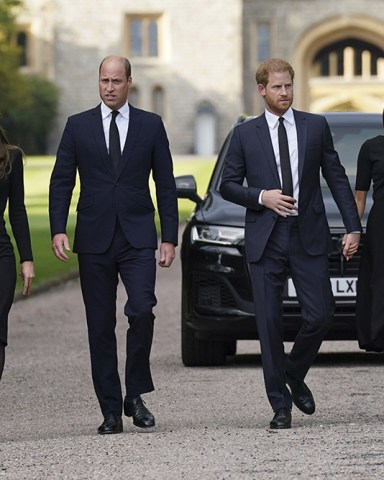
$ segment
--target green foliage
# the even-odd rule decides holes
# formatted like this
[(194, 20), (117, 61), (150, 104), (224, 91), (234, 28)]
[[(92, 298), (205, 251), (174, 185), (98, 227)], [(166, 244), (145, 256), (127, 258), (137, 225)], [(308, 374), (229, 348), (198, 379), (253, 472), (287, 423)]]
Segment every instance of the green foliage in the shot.
[(46, 152), (49, 131), (57, 111), (58, 99), (58, 90), (51, 82), (35, 75), (25, 75), (19, 72), (19, 59), (20, 51), (14, 43), (14, 37), (17, 31), (17, 27), (15, 19), (16, 9), (23, 4), (18, 0), (0, 0), (0, 83), (1, 87), (0, 106), (0, 124), (5, 128), (12, 143), (20, 145), (27, 154), (41, 154)]
[(57, 112), (58, 98), (59, 97), (58, 90), (50, 81), (37, 76), (27, 75), (23, 77), (25, 81), (24, 90), (24, 102), (20, 105), (16, 106), (8, 112), (8, 117), (5, 126), (13, 143), (20, 145), (27, 154), (32, 155), (45, 153), (47, 149), (47, 141), (49, 132)]
[(8, 39), (11, 34), (15, 32), (15, 9), (23, 4), (21, 0), (0, 0), (0, 42), (2, 42), (3, 38)]
[(13, 105), (19, 103), (19, 97), (23, 94), (22, 77), (17, 73), (19, 54), (17, 47), (12, 44), (12, 35), (16, 32), (15, 13), (15, 8), (21, 4), (18, 0), (0, 0), (0, 83), (2, 91), (0, 98), (0, 113), (4, 118)]

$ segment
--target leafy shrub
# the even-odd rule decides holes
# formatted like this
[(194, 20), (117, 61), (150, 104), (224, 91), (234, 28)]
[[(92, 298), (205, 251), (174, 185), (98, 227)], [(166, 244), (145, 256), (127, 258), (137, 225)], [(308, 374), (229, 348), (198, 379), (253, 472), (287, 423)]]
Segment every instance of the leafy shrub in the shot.
[(17, 103), (4, 116), (3, 125), (7, 132), (11, 142), (18, 145), (24, 150), (27, 155), (45, 154), (47, 150), (48, 139), (51, 127), (57, 113), (59, 93), (57, 87), (47, 80), (36, 75), (23, 75), (21, 84), (19, 88), (21, 94), (18, 98)]

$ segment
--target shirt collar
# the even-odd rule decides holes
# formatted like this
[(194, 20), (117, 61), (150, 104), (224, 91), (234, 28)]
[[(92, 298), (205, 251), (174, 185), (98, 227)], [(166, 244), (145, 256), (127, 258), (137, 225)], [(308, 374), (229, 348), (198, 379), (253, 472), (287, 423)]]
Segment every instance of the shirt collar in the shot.
[[(125, 119), (129, 119), (129, 113), (130, 111), (128, 103), (126, 102), (120, 109), (119, 107), (119, 112)], [(112, 111), (111, 109), (102, 102), (101, 103), (101, 109), (102, 119), (104, 120)]]
[[(274, 114), (267, 110), (265, 110), (265, 114), (266, 120), (270, 129), (273, 129), (277, 127), (278, 123), (278, 121), (280, 117)], [(286, 121), (290, 124), (293, 125), (295, 124), (293, 111), (291, 107), (284, 113), (284, 115), (283, 116), (285, 120)]]

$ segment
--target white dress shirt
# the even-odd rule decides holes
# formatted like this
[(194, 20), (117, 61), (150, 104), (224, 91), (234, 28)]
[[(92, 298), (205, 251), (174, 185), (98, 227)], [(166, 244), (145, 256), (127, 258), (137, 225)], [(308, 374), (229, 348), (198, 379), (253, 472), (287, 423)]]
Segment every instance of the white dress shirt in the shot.
[[(296, 205), (298, 205), (299, 189), (298, 160), (298, 156), (297, 133), (294, 116), (292, 108), (289, 108), (284, 114), (284, 125), (286, 129), (288, 141), (293, 185), (293, 196), (296, 200)], [(278, 136), (279, 117), (266, 110), (265, 113), (266, 119), (269, 129), (280, 180), (282, 182), (280, 159)]]
[[(116, 116), (116, 124), (118, 128), (120, 141), (121, 151), (123, 151), (127, 135), (129, 123), (129, 114), (130, 112), (128, 103), (125, 103), (122, 107), (118, 109), (120, 114)], [(110, 124), (112, 116), (112, 110), (108, 107), (102, 102), (101, 105), (101, 110), (105, 140), (107, 148), (109, 152), (109, 134)]]

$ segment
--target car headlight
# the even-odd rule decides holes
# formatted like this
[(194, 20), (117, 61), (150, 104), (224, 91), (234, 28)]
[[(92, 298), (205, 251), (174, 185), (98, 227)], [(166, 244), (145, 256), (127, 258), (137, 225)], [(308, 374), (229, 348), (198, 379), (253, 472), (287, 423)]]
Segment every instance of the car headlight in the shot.
[(210, 226), (196, 225), (191, 228), (191, 239), (192, 243), (199, 242), (224, 245), (237, 245), (244, 240), (244, 228), (234, 227), (220, 226), (208, 225)]

